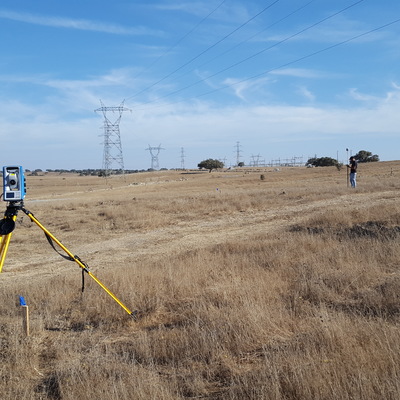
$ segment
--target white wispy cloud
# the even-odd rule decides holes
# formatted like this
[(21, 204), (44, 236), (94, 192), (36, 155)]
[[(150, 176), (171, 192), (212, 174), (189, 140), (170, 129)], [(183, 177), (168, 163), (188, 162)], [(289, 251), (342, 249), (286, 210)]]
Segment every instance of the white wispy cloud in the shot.
[(378, 42), (383, 40), (387, 40), (387, 33), (383, 31), (376, 31), (366, 34), (372, 29), (378, 27), (358, 20), (347, 18), (341, 15), (338, 15), (331, 19), (316, 21), (310, 21), (308, 24), (302, 23), (298, 26), (292, 26), (289, 31), (281, 31), (281, 32), (262, 37), (262, 41), (269, 42), (304, 42), (327, 43), (327, 44), (338, 43), (348, 40), (353, 40), (357, 42)]
[(368, 94), (364, 94), (359, 92), (357, 88), (353, 88), (349, 90), (350, 97), (358, 101), (367, 102), (374, 101), (374, 102), (378, 100), (379, 98), (379, 97)]
[(159, 10), (168, 11), (179, 11), (188, 13), (196, 15), (206, 15), (208, 10), (210, 13), (209, 7), (203, 2), (169, 2), (165, 4), (158, 4), (151, 7)]
[(273, 71), (270, 73), (276, 75), (289, 76), (301, 78), (321, 78), (326, 77), (326, 73), (323, 73), (319, 71), (309, 69), (295, 68), (284, 68), (280, 69), (277, 69)]
[[(124, 138), (125, 154), (131, 154), (129, 168), (146, 167), (148, 160), (144, 150), (148, 143), (162, 144), (167, 150), (162, 160), (166, 159), (168, 154), (171, 159), (169, 167), (173, 167), (178, 161), (179, 154), (174, 155), (172, 147), (186, 146), (188, 154), (193, 151), (193, 165), (211, 152), (213, 157), (228, 155), (235, 141), (239, 139), (248, 153), (259, 152), (268, 159), (275, 153), (278, 157), (291, 150), (307, 156), (306, 146), (311, 151), (325, 156), (330, 146), (323, 142), (334, 136), (338, 146), (353, 140), (355, 144), (389, 159), (397, 159), (395, 141), (398, 136), (400, 91), (394, 84), (391, 90), (366, 107), (362, 101), (357, 108), (340, 107), (300, 106), (267, 105), (251, 107), (248, 103), (229, 107), (208, 107), (206, 103), (200, 104), (190, 103), (172, 104), (168, 107), (138, 112), (131, 103), (125, 105), (134, 112), (124, 116), (121, 127)], [(0, 98), (0, 105), (4, 111), (0, 118), (3, 131), (0, 135), (5, 147), (17, 139), (28, 144), (19, 154), (27, 167), (56, 168), (73, 168), (65, 154), (69, 152), (85, 167), (101, 164), (101, 134), (102, 117), (92, 111), (100, 106), (93, 91), (73, 98), (69, 91), (71, 97), (66, 96), (61, 104), (60, 96), (46, 99), (47, 103), (31, 104)], [(83, 111), (79, 119), (70, 120), (67, 116), (80, 106)], [(104, 99), (106, 105), (116, 105), (120, 99), (113, 103), (110, 99)], [(379, 133), (379, 144), (373, 140)], [(137, 160), (143, 156), (145, 160), (139, 164)], [(16, 161), (5, 159), (4, 163), (11, 163)]]
[(223, 86), (227, 86), (233, 90), (236, 96), (240, 99), (244, 101), (248, 101), (248, 97), (252, 93), (258, 93), (261, 91), (265, 90), (265, 84), (269, 81), (267, 78), (263, 78), (254, 80), (240, 80), (232, 78), (228, 78), (223, 81)]
[(300, 86), (299, 88), (298, 86), (298, 93), (302, 96), (308, 100), (312, 102), (315, 101), (316, 97), (308, 88), (304, 86)]
[(131, 27), (127, 27), (120, 25), (87, 20), (83, 19), (76, 19), (53, 16), (36, 15), (29, 13), (23, 13), (6, 10), (0, 10), (0, 18), (37, 25), (54, 27), (55, 28), (60, 28), (80, 30), (101, 32), (106, 33), (120, 35), (155, 35), (153, 36), (161, 35), (160, 31), (152, 30), (142, 26)]
[(170, 1), (165, 4), (158, 4), (152, 7), (160, 10), (171, 11), (178, 11), (201, 17), (208, 16), (212, 19), (217, 19), (223, 21), (229, 21), (229, 23), (241, 23), (250, 17), (246, 7), (242, 4), (229, 2), (228, 4), (220, 4), (218, 8), (218, 4), (210, 5), (210, 2), (204, 1), (186, 1), (172, 2)]

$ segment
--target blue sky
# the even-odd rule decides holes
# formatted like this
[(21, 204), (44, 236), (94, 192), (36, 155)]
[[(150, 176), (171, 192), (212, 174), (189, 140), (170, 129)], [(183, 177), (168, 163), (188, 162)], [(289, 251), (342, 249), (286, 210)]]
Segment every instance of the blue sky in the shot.
[[(93, 111), (101, 107), (100, 100), (107, 107), (123, 105), (130, 110), (122, 114), (120, 129), (125, 169), (147, 169), (152, 165), (148, 147), (162, 147), (158, 159), (160, 168), (180, 168), (183, 159), (185, 168), (195, 168), (199, 162), (207, 158), (222, 159), (227, 166), (235, 164), (239, 144), (240, 160), (247, 164), (256, 159), (267, 163), (272, 160), (329, 156), (345, 162), (347, 148), (353, 152), (366, 150), (379, 155), (381, 160), (400, 160), (400, 2), (396, 0), (268, 0), (157, 0), (136, 1), (70, 0), (62, 2), (51, 0), (2, 0), (0, 7), (0, 140), (2, 165), (18, 164), (30, 169), (102, 168), (103, 155), (103, 115)], [(119, 115), (108, 112), (109, 121), (115, 122)]]

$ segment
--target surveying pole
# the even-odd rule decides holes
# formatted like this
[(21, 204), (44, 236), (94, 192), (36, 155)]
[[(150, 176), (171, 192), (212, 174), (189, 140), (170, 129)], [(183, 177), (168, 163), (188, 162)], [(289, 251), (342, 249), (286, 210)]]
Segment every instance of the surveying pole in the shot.
[(346, 168), (347, 172), (346, 177), (347, 183), (347, 187), (349, 187), (349, 168), (347, 168), (347, 167), (349, 160), (349, 153), (348, 155), (349, 150), (350, 149), (346, 148), (346, 158), (347, 156), (346, 163)]

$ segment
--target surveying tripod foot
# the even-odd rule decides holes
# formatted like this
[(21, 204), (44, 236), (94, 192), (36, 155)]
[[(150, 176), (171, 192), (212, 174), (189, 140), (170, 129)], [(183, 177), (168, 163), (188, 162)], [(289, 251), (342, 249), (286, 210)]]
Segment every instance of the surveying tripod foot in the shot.
[(137, 310), (134, 311), (130, 314), (133, 320), (136, 321), (137, 321), (140, 315), (139, 311)]

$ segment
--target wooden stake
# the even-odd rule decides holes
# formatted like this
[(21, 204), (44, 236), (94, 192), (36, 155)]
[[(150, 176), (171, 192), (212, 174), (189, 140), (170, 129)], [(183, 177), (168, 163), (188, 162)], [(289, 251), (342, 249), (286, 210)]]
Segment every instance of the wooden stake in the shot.
[(23, 324), (23, 328), (26, 336), (29, 336), (30, 334), (29, 314), (29, 307), (25, 305), (23, 306), (22, 307)]

